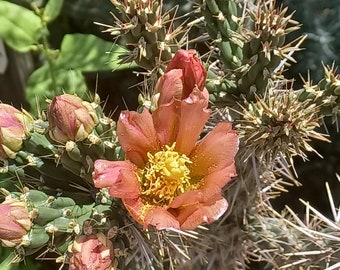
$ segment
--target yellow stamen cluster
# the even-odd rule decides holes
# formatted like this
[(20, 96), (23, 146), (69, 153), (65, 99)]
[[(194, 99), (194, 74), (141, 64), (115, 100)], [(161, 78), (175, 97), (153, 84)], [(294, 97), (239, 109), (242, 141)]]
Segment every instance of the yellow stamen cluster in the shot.
[(166, 145), (163, 150), (153, 154), (149, 153), (147, 154), (148, 162), (143, 170), (139, 180), (141, 184), (141, 191), (142, 197), (148, 204), (161, 206), (170, 203), (174, 197), (184, 193), (190, 186), (190, 171), (187, 165), (193, 162), (184, 154), (181, 154), (175, 151), (174, 152), (175, 143), (171, 146)]

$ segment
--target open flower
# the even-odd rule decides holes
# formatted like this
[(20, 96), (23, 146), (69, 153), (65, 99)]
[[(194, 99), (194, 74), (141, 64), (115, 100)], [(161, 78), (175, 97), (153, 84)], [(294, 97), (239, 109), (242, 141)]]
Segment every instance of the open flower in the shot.
[(69, 268), (71, 270), (106, 270), (113, 269), (114, 251), (112, 242), (102, 233), (98, 233), (95, 235), (83, 235), (77, 236), (72, 245), (69, 246), (68, 251), (72, 254), (70, 255)]
[(13, 247), (23, 243), (23, 238), (29, 231), (31, 229), (32, 223), (30, 219), (29, 214), (26, 203), (14, 198), (6, 198), (6, 200), (0, 204), (0, 217), (1, 215), (0, 224), (0, 241), (4, 247)]
[(184, 99), (188, 97), (193, 90), (195, 88), (202, 92), (208, 100), (208, 92), (205, 87), (204, 88), (207, 73), (200, 60), (199, 59), (195, 50), (178, 50), (170, 62), (164, 74), (159, 79), (156, 85), (155, 90), (155, 94), (159, 93), (158, 105), (169, 103), (174, 98), (180, 99)]
[(23, 140), (25, 139), (30, 130), (33, 126), (33, 119), (28, 113), (24, 111), (22, 112), (11, 106), (0, 102), (0, 159), (3, 160), (7, 158), (15, 159), (16, 154), (22, 147)]
[(96, 160), (93, 177), (96, 188), (109, 188), (110, 195), (121, 199), (132, 217), (146, 228), (151, 224), (158, 229), (173, 228), (187, 230), (194, 229), (203, 222), (209, 223), (219, 218), (227, 208), (228, 204), (221, 194), (221, 190), (236, 173), (234, 158), (238, 148), (238, 137), (230, 123), (224, 122), (220, 123), (207, 135), (202, 140), (197, 141), (210, 114), (207, 105), (208, 101), (196, 86), (187, 98), (183, 99), (173, 98), (171, 102), (161, 106), (152, 114), (146, 109), (141, 113), (126, 111), (121, 113), (117, 126), (117, 136), (126, 154), (127, 161), (116, 161)]
[(47, 113), (49, 124), (50, 131), (49, 132), (51, 138), (56, 141), (60, 143), (65, 143), (68, 141), (81, 141), (87, 138), (94, 128), (98, 122), (98, 118), (95, 111), (92, 107), (90, 103), (84, 101), (80, 98), (74, 95), (66, 94), (55, 97), (51, 103), (48, 108)]

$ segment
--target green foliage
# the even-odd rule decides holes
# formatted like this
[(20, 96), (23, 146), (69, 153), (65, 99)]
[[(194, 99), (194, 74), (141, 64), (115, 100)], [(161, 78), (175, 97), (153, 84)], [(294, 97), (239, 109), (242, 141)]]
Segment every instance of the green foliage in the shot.
[[(126, 53), (125, 49), (117, 45), (112, 45), (112, 42), (107, 42), (93, 35), (79, 34), (70, 34), (64, 36), (57, 58), (53, 61), (52, 66), (47, 62), (41, 67), (33, 72), (28, 81), (26, 91), (27, 98), (33, 111), (36, 107), (36, 101), (44, 108), (44, 99), (51, 98), (57, 94), (68, 93), (76, 93), (81, 96), (88, 90), (82, 72), (91, 72), (100, 71), (121, 69), (130, 67), (127, 65), (122, 65), (118, 63), (119, 61), (118, 57), (122, 54)], [(105, 52), (111, 52), (108, 54)]]
[(20, 52), (26, 52), (33, 48), (31, 47), (38, 43), (41, 36), (41, 31), (42, 25), (39, 17), (32, 11), (22, 7), (15, 4), (10, 3), (6, 1), (0, 1), (0, 15), (1, 19), (0, 30), (0, 38), (4, 39), (7, 45), (11, 47), (11, 48)]
[(26, 52), (33, 51), (39, 54), (39, 58), (42, 59), (42, 65), (34, 71), (28, 79), (26, 90), (26, 97), (32, 113), (37, 115), (37, 110), (45, 109), (47, 105), (44, 99), (51, 99), (53, 96), (64, 93), (75, 93), (80, 96), (84, 96), (88, 89), (83, 74), (85, 72), (97, 72), (129, 68), (131, 65), (121, 65), (119, 59), (122, 55), (126, 54), (126, 50), (119, 46), (103, 40), (96, 36), (88, 34), (68, 34), (63, 37), (60, 48), (55, 49), (50, 46), (48, 38), (54, 34), (50, 32), (49, 25), (51, 22), (56, 20), (63, 8), (64, 1), (58, 0), (49, 0), (45, 6), (41, 7), (34, 2), (29, 2), (31, 10), (25, 7), (5, 1), (1, 0), (0, 13), (2, 20), (0, 27), (0, 37), (13, 49), (20, 52)]
[(45, 21), (50, 22), (56, 19), (60, 12), (64, 2), (63, 0), (49, 0), (45, 7), (44, 12)]

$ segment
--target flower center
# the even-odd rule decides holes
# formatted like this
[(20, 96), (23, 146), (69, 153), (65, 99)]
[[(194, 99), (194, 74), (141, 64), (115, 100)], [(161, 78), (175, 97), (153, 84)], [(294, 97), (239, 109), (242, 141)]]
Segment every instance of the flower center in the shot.
[(165, 149), (154, 154), (149, 153), (147, 154), (148, 162), (143, 170), (140, 178), (139, 179), (141, 186), (141, 197), (149, 204), (161, 206), (168, 204), (173, 200), (173, 198), (185, 192), (190, 185), (190, 171), (186, 165), (193, 162), (184, 154), (180, 154), (174, 150), (175, 146), (175, 142), (172, 146), (165, 146)]

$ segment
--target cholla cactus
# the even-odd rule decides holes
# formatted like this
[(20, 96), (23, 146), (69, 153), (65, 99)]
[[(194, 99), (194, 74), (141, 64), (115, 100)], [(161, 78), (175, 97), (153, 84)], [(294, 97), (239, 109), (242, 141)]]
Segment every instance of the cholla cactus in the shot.
[[(217, 61), (223, 65), (214, 63), (210, 73), (209, 81), (207, 86), (211, 92), (214, 101), (231, 106), (243, 95), (248, 100), (254, 100), (255, 94), (262, 97), (265, 93), (269, 81), (275, 80), (281, 76), (282, 68), (290, 63), (287, 61), (294, 61), (292, 55), (295, 51), (299, 50), (299, 46), (305, 37), (299, 38), (291, 43), (285, 44), (286, 35), (300, 28), (298, 23), (292, 20), (292, 14), (286, 16), (287, 8), (277, 8), (274, 1), (258, 1), (256, 5), (249, 3), (244, 3), (243, 10), (237, 8), (237, 1), (203, 1), (202, 12), (206, 19), (208, 29), (212, 28), (219, 36), (211, 35), (212, 42), (217, 43), (217, 47), (221, 47), (217, 56)], [(220, 39), (218, 37), (222, 37), (227, 40), (220, 45)], [(233, 63), (231, 67), (224, 63)]]
[[(271, 207), (270, 200), (286, 190), (285, 185), (298, 184), (289, 168), (293, 163), (293, 157), (299, 155), (306, 159), (308, 151), (314, 151), (309, 142), (312, 138), (328, 141), (325, 136), (317, 132), (317, 128), (321, 125), (323, 117), (330, 114), (337, 115), (336, 93), (337, 79), (333, 68), (326, 68), (325, 77), (319, 84), (314, 86), (308, 80), (302, 90), (294, 90), (291, 82), (284, 77), (283, 70), (285, 66), (289, 66), (289, 61), (294, 61), (292, 54), (299, 49), (299, 46), (305, 37), (298, 38), (293, 43), (285, 44), (286, 35), (299, 28), (299, 24), (292, 19), (292, 15), (286, 15), (288, 9), (275, 7), (275, 1), (259, 1), (254, 5), (245, 3), (241, 9), (234, 9), (232, 15), (227, 13), (233, 11), (228, 8), (232, 1), (203, 1), (201, 7), (206, 20), (207, 29), (212, 39), (211, 46), (218, 48), (215, 61), (211, 63), (207, 86), (216, 107), (215, 119), (211, 119), (211, 125), (224, 118), (234, 117), (241, 137), (241, 146), (236, 162), (239, 176), (236, 182), (226, 190), (225, 195), (229, 201), (243, 201), (242, 206), (236, 203), (220, 225), (211, 229), (211, 233), (218, 236), (221, 229), (230, 230), (228, 224), (237, 224), (232, 233), (224, 236), (225, 242), (234, 244), (241, 251), (236, 255), (231, 248), (220, 246), (215, 250), (221, 249), (235, 259), (233, 262), (220, 259), (210, 264), (219, 269), (244, 269), (245, 263), (242, 258), (247, 251), (252, 250), (251, 259), (258, 247), (255, 240), (249, 241), (248, 231), (256, 236), (258, 222), (267, 222), (273, 218), (269, 214)], [(262, 249), (271, 248), (269, 237), (277, 238), (277, 249), (283, 244), (284, 236), (277, 233), (283, 221), (278, 217), (272, 220), (273, 226), (266, 226), (268, 246)], [(257, 261), (264, 261), (273, 268), (288, 267), (294, 268), (294, 262), (283, 261), (269, 252), (256, 257)], [(301, 235), (298, 231), (287, 233), (287, 241), (300, 240)], [(222, 50), (218, 46), (222, 36), (228, 45)], [(306, 243), (299, 251), (308, 253), (310, 249)], [(219, 33), (219, 40), (215, 32)], [(258, 206), (254, 211), (254, 204)], [(238, 48), (243, 50), (239, 53)]]
[[(0, 206), (0, 210), (10, 214), (3, 227), (13, 226), (13, 230), (7, 233), (0, 230), (0, 240), (3, 245), (15, 247), (19, 260), (46, 247), (47, 251), (56, 251), (56, 261), (68, 265), (70, 269), (84, 269), (88, 263), (100, 269), (246, 269), (252, 261), (264, 262), (272, 269), (293, 269), (297, 266), (335, 269), (339, 266), (338, 211), (330, 194), (334, 222), (327, 218), (306, 203), (307, 210), (316, 216), (303, 223), (288, 207), (284, 213), (278, 213), (271, 205), (271, 200), (284, 192), (286, 185), (299, 185), (292, 172), (294, 155), (307, 159), (308, 152), (313, 151), (310, 141), (316, 139), (327, 141), (326, 136), (317, 131), (326, 115), (338, 116), (339, 77), (334, 67), (324, 67), (325, 77), (315, 86), (308, 77), (302, 89), (295, 90), (291, 80), (285, 79), (284, 68), (294, 61), (292, 54), (297, 51), (304, 37), (300, 37), (291, 43), (285, 43), (286, 35), (300, 27), (284, 7), (277, 7), (274, 0), (265, 1), (203, 0), (196, 10), (199, 18), (188, 25), (182, 17), (176, 26), (172, 12), (163, 10), (162, 0), (111, 0), (119, 12), (113, 26), (106, 26), (106, 31), (122, 39), (131, 54), (121, 60), (134, 63), (155, 75), (148, 94), (140, 97), (140, 111), (122, 111), (117, 124), (104, 114), (98, 96), (89, 101), (67, 94), (55, 97), (50, 103), (46, 116), (36, 119), (13, 108), (0, 115), (5, 121), (0, 121), (2, 167), (0, 171), (4, 179), (12, 183), (4, 193), (7, 197)], [(185, 34), (194, 26), (200, 26), (204, 38), (208, 43), (209, 53), (202, 53), (203, 64), (196, 50), (180, 50), (186, 40)], [(19, 206), (18, 216), (13, 214), (9, 206)], [(14, 186), (21, 186), (19, 192)]]
[(339, 268), (340, 254), (339, 252), (340, 240), (338, 236), (339, 228), (339, 212), (335, 205), (330, 186), (326, 182), (326, 187), (332, 214), (332, 218), (326, 217), (307, 202), (300, 200), (304, 204), (306, 209), (305, 216), (303, 220), (297, 215), (287, 206), (284, 212), (280, 213), (267, 204), (266, 210), (268, 211), (264, 216), (261, 209), (253, 209), (254, 213), (251, 226), (247, 227), (249, 235), (254, 243), (253, 247), (249, 251), (251, 256), (254, 260), (263, 261), (263, 257), (267, 259), (267, 265), (289, 269), (335, 269)]
[(104, 31), (109, 33), (114, 36), (120, 36), (124, 39), (124, 43), (130, 50), (130, 54), (123, 58), (121, 62), (130, 62), (134, 61), (140, 66), (150, 71), (155, 70), (171, 59), (173, 54), (185, 44), (186, 40), (181, 38), (181, 34), (188, 30), (184, 28), (184, 24), (175, 26), (175, 19), (172, 14), (171, 10), (163, 12), (163, 0), (130, 0), (126, 1), (118, 0), (111, 0), (112, 4), (116, 7), (119, 12), (118, 17), (114, 16), (115, 22), (113, 26), (103, 25), (108, 29)]
[(304, 81), (304, 87), (300, 91), (300, 100), (307, 100), (311, 103), (314, 103), (320, 106), (321, 114), (324, 115), (329, 115), (333, 116), (333, 119), (336, 120), (336, 117), (339, 113), (339, 101), (338, 97), (340, 93), (340, 77), (337, 73), (337, 68), (334, 65), (330, 66), (324, 66), (324, 76), (315, 86), (309, 78)]
[(271, 163), (278, 155), (284, 156), (287, 160), (292, 161), (292, 157), (298, 155), (306, 159), (306, 152), (311, 151), (315, 151), (310, 144), (312, 138), (326, 141), (330, 141), (314, 130), (319, 127), (321, 115), (319, 106), (315, 103), (311, 103), (307, 100), (301, 102), (298, 93), (292, 90), (278, 89), (272, 90), (271, 88), (263, 100), (256, 95), (256, 102), (246, 102), (242, 112), (242, 118), (237, 125), (244, 140), (246, 146), (242, 159), (246, 160), (250, 156), (255, 153), (256, 156), (267, 163)]

